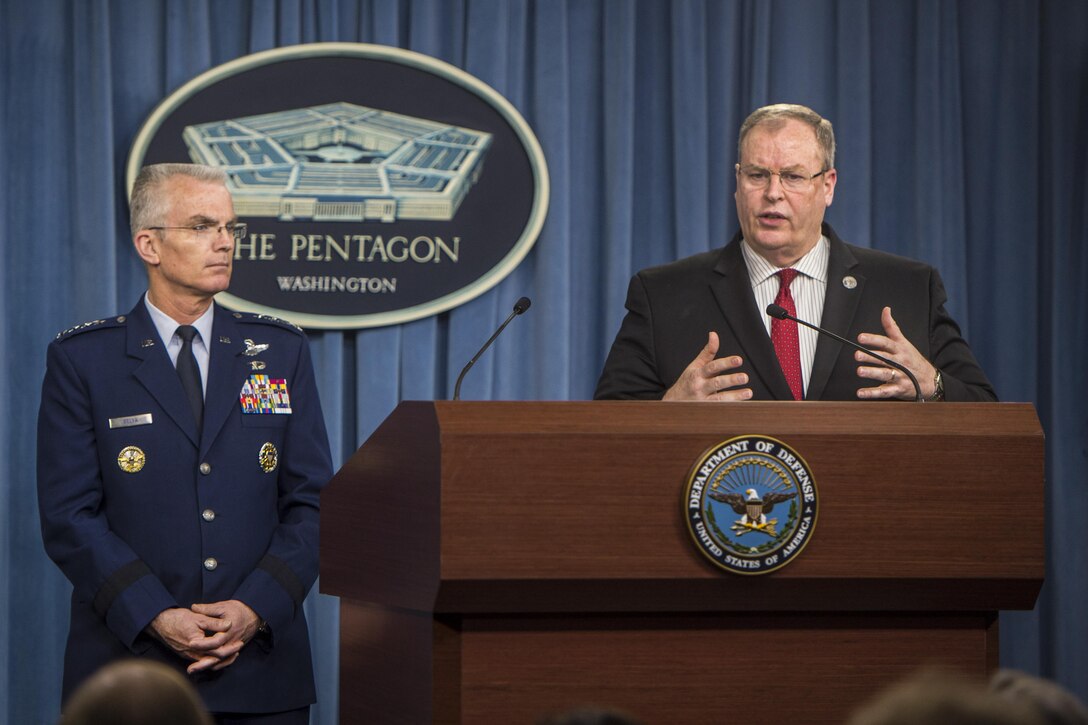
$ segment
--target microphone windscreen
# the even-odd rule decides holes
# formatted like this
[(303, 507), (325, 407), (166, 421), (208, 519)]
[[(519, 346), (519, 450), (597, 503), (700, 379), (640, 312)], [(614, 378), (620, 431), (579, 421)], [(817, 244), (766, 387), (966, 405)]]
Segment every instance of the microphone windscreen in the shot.
[(525, 312), (531, 305), (531, 300), (527, 297), (522, 296), (516, 303), (513, 308), (514, 312), (519, 315)]
[(786, 319), (787, 311), (782, 307), (776, 304), (772, 303), (767, 306), (766, 311), (768, 315), (777, 319)]

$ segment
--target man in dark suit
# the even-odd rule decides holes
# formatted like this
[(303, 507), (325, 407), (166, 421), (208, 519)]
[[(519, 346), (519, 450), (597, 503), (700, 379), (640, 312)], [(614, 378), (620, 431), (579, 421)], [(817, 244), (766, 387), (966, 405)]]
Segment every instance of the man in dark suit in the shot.
[(741, 229), (726, 247), (637, 273), (629, 285), (625, 317), (606, 362), (595, 395), (599, 399), (732, 400), (787, 400), (916, 399), (916, 391), (907, 376), (867, 355), (792, 322), (771, 321), (763, 310), (773, 302), (902, 364), (915, 375), (925, 400), (980, 401), (997, 399), (990, 384), (945, 308), (946, 295), (938, 272), (930, 266), (901, 257), (845, 244), (822, 219), (832, 201), (838, 175), (834, 167), (835, 142), (831, 124), (806, 106), (781, 104), (758, 109), (743, 123), (739, 136), (735, 200)]
[(212, 302), (229, 285), (235, 241), (246, 233), (236, 217), (224, 173), (211, 167), (162, 163), (142, 170), (133, 187), (131, 203), (133, 241), (148, 273), (148, 291), (129, 314), (84, 324), (60, 334), (49, 347), (38, 427), (38, 491), (43, 537), (47, 552), (74, 585), (64, 678), (65, 697), (104, 663), (136, 655), (166, 662), (186, 672), (219, 722), (306, 723), (315, 694), (303, 601), (317, 575), (319, 492), (332, 475), (331, 458), (306, 338), (297, 327), (272, 317), (230, 312)]

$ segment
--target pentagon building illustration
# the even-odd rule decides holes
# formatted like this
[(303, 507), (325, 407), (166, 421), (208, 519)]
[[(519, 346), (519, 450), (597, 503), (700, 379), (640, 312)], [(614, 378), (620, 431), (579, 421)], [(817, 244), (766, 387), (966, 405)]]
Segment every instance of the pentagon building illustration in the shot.
[(451, 220), (482, 171), (484, 159), (492, 140), (492, 134), (342, 102), (188, 126), (183, 135), (193, 162), (222, 167), (227, 173), (236, 211), (240, 217), (275, 217), (282, 221), (340, 221)]

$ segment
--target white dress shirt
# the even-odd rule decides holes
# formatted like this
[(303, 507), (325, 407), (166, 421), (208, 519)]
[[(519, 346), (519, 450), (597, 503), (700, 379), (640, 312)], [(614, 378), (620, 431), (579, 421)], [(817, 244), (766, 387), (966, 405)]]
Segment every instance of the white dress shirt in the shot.
[[(206, 394), (210, 355), (209, 347), (206, 341), (211, 339), (214, 316), (214, 304), (211, 304), (201, 317), (192, 323), (199, 333), (194, 337), (192, 347), (194, 356), (201, 374), (202, 390)], [(172, 364), (176, 367), (177, 361), (183, 342), (176, 332), (180, 324), (164, 312), (153, 305), (145, 292), (144, 301), (160, 338), (164, 343)]]
[[(827, 270), (829, 259), (829, 240), (823, 235), (815, 247), (791, 267), (799, 273), (789, 287), (797, 310), (796, 317), (814, 324), (820, 324), (827, 285)], [(741, 248), (747, 267), (757, 307), (760, 311), (768, 336), (771, 329), (771, 317), (764, 312), (769, 304), (773, 303), (779, 292), (779, 278), (774, 275), (782, 268), (776, 267), (754, 251), (747, 242), (742, 240)], [(803, 386), (807, 394), (819, 332), (798, 324), (800, 361), (802, 369)]]

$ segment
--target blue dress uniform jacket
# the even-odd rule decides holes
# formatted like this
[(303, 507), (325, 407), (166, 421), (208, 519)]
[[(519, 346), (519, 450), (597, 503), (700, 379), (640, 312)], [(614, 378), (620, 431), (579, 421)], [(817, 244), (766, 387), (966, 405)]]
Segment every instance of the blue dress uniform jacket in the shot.
[[(177, 373), (142, 300), (130, 314), (84, 325), (61, 334), (49, 347), (38, 426), (38, 495), (45, 550), (74, 585), (64, 678), (64, 697), (105, 662), (135, 655), (150, 657), (183, 669), (190, 664), (145, 631), (156, 615), (167, 608), (234, 599), (247, 603), (271, 629), (245, 646), (235, 662), (221, 671), (195, 674), (192, 678), (210, 710), (221, 712), (276, 712), (305, 706), (315, 699), (308, 634), (302, 604), (317, 575), (319, 492), (332, 476), (331, 458), (307, 342), (301, 331), (283, 320), (215, 308), (201, 436)], [(286, 381), (291, 413), (243, 414), (240, 396), (243, 386), (255, 373)]]

